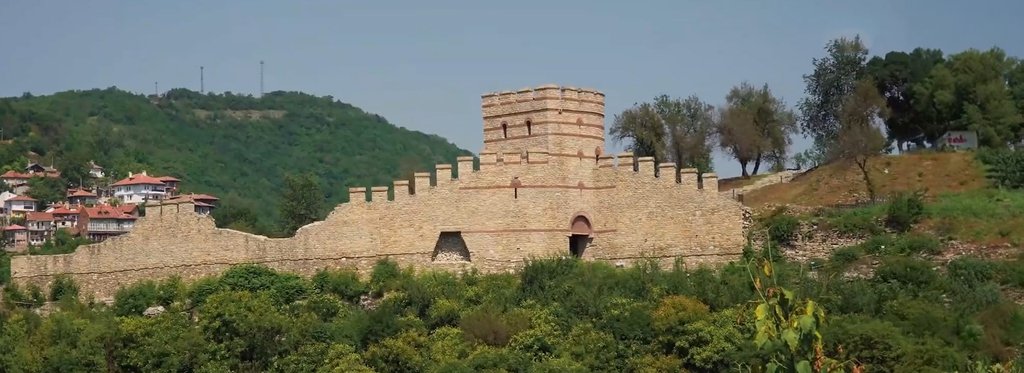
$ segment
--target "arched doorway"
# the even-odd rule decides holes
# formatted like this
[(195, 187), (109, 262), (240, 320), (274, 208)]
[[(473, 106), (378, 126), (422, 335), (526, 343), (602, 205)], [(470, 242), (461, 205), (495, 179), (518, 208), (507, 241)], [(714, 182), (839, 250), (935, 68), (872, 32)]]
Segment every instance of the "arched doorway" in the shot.
[(578, 258), (583, 256), (586, 249), (590, 242), (593, 232), (592, 226), (589, 218), (585, 214), (579, 213), (572, 218), (570, 225), (569, 246), (569, 251), (571, 255)]

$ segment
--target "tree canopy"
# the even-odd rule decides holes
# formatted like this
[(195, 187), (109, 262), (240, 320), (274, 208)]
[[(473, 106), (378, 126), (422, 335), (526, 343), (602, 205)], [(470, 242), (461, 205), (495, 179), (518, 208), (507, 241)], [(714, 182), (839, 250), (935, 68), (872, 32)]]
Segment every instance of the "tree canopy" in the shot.
[(458, 156), (472, 154), (439, 137), (397, 127), (378, 115), (366, 112), (330, 97), (319, 97), (296, 92), (271, 91), (259, 98), (227, 92), (202, 94), (184, 89), (173, 89), (157, 99), (113, 88), (0, 99), (0, 117), (4, 138), (13, 141), (0, 144), (0, 166), (22, 172), (30, 157), (51, 160), (61, 170), (65, 185), (89, 184), (87, 164), (91, 159), (106, 169), (107, 179), (95, 181), (101, 184), (114, 182), (133, 172), (147, 171), (152, 175), (171, 175), (182, 179), (182, 191), (213, 194), (222, 200), (213, 215), (221, 227), (231, 226), (262, 234), (281, 234), (278, 207), (286, 173), (311, 173), (323, 184), (325, 205), (333, 205), (347, 199), (347, 186), (388, 185), (400, 175), (399, 167), (412, 160), (419, 170), (429, 170), (436, 163), (450, 162)]

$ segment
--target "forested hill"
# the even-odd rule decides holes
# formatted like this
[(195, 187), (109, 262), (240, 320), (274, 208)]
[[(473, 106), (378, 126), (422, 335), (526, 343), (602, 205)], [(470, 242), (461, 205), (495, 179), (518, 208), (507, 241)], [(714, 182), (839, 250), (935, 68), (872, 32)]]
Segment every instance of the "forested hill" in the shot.
[(132, 172), (147, 170), (149, 174), (170, 175), (182, 179), (182, 190), (214, 194), (222, 199), (216, 215), (219, 223), (262, 233), (274, 232), (283, 179), (287, 174), (314, 174), (331, 206), (346, 199), (348, 186), (390, 185), (393, 180), (417, 170), (430, 170), (435, 163), (453, 162), (457, 156), (471, 154), (441, 137), (397, 127), (380, 116), (328, 97), (320, 97), (294, 92), (271, 92), (260, 98), (234, 94), (202, 94), (184, 89), (172, 89), (159, 98), (109, 88), (84, 91), (70, 91), (36, 97), (26, 94), (20, 97), (0, 99), (0, 123), (4, 140), (0, 148), (0, 164), (6, 169), (23, 169), (29, 160), (56, 165), (68, 183), (77, 183), (90, 159), (106, 168), (108, 179), (115, 181)]

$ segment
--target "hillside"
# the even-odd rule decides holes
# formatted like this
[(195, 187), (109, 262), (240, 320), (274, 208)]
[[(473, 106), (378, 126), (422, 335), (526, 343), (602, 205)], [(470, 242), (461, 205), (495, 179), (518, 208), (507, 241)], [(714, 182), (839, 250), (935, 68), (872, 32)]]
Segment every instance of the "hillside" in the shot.
[[(870, 174), (880, 196), (885, 196), (897, 191), (927, 190), (929, 197), (944, 193), (975, 190), (986, 186), (987, 182), (982, 168), (971, 153), (942, 153), (929, 152), (925, 153), (894, 155), (877, 157), (869, 162)], [(746, 193), (743, 200), (746, 205), (756, 208), (767, 204), (780, 205), (786, 204), (813, 207), (851, 204), (867, 200), (867, 194), (860, 170), (853, 164), (827, 164), (797, 176), (788, 183), (770, 185)]]
[(221, 206), (215, 214), (220, 224), (262, 233), (272, 233), (276, 230), (277, 208), (283, 177), (288, 174), (311, 173), (316, 176), (331, 206), (344, 200), (348, 186), (390, 185), (391, 181), (414, 170), (428, 170), (436, 163), (452, 162), (456, 156), (471, 154), (440, 137), (396, 127), (380, 116), (328, 97), (318, 97), (296, 92), (271, 92), (260, 98), (231, 94), (203, 94), (183, 89), (170, 90), (161, 98), (147, 97), (113, 88), (82, 91), (68, 91), (46, 96), (0, 99), (0, 123), (5, 141), (0, 146), (0, 164), (6, 169), (21, 169), (30, 158), (56, 165), (68, 183), (77, 184), (86, 171), (84, 167), (92, 159), (105, 168), (112, 181), (125, 177), (128, 172), (147, 171), (151, 174), (170, 175), (181, 178), (183, 190), (214, 194), (221, 198)]

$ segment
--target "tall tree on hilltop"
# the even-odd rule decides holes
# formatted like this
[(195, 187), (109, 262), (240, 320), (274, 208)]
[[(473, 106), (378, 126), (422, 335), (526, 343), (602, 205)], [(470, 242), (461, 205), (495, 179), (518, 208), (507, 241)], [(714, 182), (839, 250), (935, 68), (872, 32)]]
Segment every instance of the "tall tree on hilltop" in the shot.
[(712, 171), (712, 159), (711, 155), (715, 133), (714, 110), (713, 106), (702, 101), (695, 94), (683, 99), (673, 99), (666, 95), (662, 95), (655, 98), (654, 107), (665, 126), (667, 135), (666, 154), (667, 159), (676, 163), (676, 178), (681, 168), (697, 168), (699, 178), (705, 173)]
[(971, 49), (951, 56), (944, 64), (936, 66), (922, 83), (915, 87), (918, 109), (928, 114), (924, 133), (927, 140), (933, 144), (946, 132), (952, 130), (968, 130), (977, 131), (980, 145), (984, 146), (1001, 147), (1021, 139), (1022, 120), (1013, 96), (1014, 83), (1012, 74), (1015, 62), (1007, 57), (1001, 49), (993, 48), (987, 51)]
[(665, 126), (653, 105), (649, 103), (642, 103), (626, 110), (615, 116), (610, 132), (611, 136), (617, 141), (628, 139), (632, 141), (626, 148), (633, 152), (636, 157), (651, 156), (655, 158), (657, 163), (666, 160), (665, 146), (668, 135)]
[(788, 148), (791, 144), (790, 134), (797, 132), (795, 115), (787, 108), (782, 100), (774, 96), (766, 84), (759, 89), (744, 81), (739, 85), (732, 88), (726, 98), (727, 108), (722, 112), (718, 127), (720, 146), (734, 156), (740, 162), (743, 177), (749, 176), (746, 167), (749, 162), (754, 162), (752, 174), (757, 175), (763, 161), (771, 162), (777, 167), (784, 165), (787, 158)]
[(1015, 58), (1012, 63), (1012, 67), (1007, 75), (1007, 80), (1011, 95), (1016, 103), (1018, 112), (1024, 116), (1024, 59)]
[(861, 171), (870, 199), (874, 200), (876, 196), (875, 188), (870, 177), (868, 163), (871, 158), (880, 154), (886, 146), (886, 138), (878, 127), (878, 122), (884, 120), (888, 115), (888, 108), (885, 100), (878, 92), (873, 81), (867, 79), (859, 81), (854, 92), (845, 98), (840, 115), (840, 129), (835, 146), (832, 147), (831, 158), (835, 160), (850, 161), (856, 164)]
[(288, 235), (294, 234), (297, 229), (319, 219), (324, 205), (325, 197), (315, 177), (309, 173), (300, 175), (286, 175), (284, 181), (284, 191), (280, 206), (280, 213), (284, 232)]
[[(915, 87), (923, 83), (929, 76), (934, 68), (944, 62), (942, 50), (917, 48), (910, 53), (895, 51), (887, 53), (884, 57), (874, 56), (867, 64), (867, 75), (874, 80), (881, 95), (886, 99), (890, 114), (885, 124), (890, 141), (895, 141), (898, 149), (902, 151), (906, 142), (919, 140), (930, 120), (928, 107), (914, 105), (922, 100)], [(918, 141), (918, 146), (924, 146), (923, 142)]]
[(854, 91), (858, 80), (864, 75), (866, 59), (868, 51), (857, 34), (853, 39), (843, 38), (831, 40), (826, 47), (827, 54), (823, 59), (813, 59), (814, 70), (810, 75), (804, 75), (806, 97), (798, 104), (801, 114), (801, 128), (803, 133), (812, 137), (816, 147), (827, 149), (833, 146), (841, 126), (839, 118), (844, 99)]

